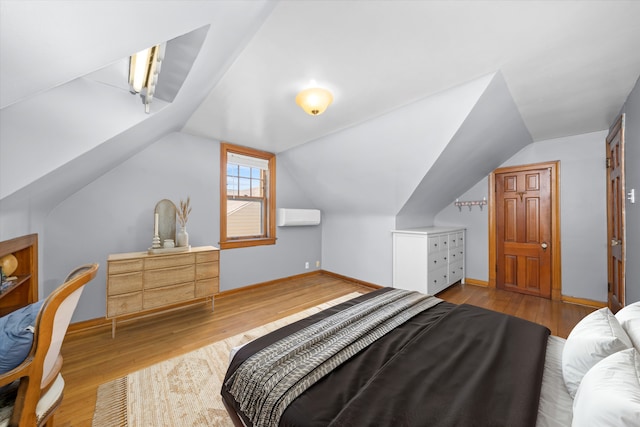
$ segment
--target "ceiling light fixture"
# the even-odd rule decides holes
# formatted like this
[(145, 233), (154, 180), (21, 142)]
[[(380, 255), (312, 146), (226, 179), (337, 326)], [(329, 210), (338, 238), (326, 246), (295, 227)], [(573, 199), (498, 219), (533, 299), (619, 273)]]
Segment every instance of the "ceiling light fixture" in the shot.
[(141, 93), (145, 104), (145, 111), (148, 115), (150, 108), (150, 103), (154, 96), (162, 61), (163, 61), (166, 44), (161, 44), (141, 51), (135, 54), (130, 57), (129, 82), (132, 94)]
[(301, 91), (296, 97), (296, 103), (306, 112), (311, 115), (316, 116), (323, 113), (332, 102), (333, 100), (333, 95), (327, 89), (319, 88), (311, 88)]

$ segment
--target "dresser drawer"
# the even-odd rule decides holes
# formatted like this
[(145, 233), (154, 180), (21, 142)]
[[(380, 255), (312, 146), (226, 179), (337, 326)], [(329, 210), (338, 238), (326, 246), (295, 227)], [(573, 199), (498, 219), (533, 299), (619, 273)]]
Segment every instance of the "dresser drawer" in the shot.
[(133, 292), (142, 290), (142, 282), (143, 276), (141, 272), (135, 272), (133, 273), (129, 273), (110, 275), (108, 277), (107, 292), (109, 296)]
[(449, 237), (449, 248), (455, 248), (462, 244), (463, 243), (462, 238), (462, 233), (451, 233)]
[(144, 266), (145, 270), (163, 268), (183, 265), (194, 264), (194, 254), (188, 253), (189, 254), (170, 255), (166, 255), (148, 258), (144, 260)]
[(193, 299), (195, 297), (194, 290), (194, 283), (190, 282), (161, 288), (146, 290), (144, 291), (143, 304), (144, 309), (149, 309), (186, 301)]
[(196, 280), (218, 277), (219, 275), (219, 262), (209, 262), (207, 263), (202, 263), (196, 264)]
[(132, 260), (110, 261), (108, 263), (108, 275), (130, 272), (141, 271), (143, 267), (143, 259), (133, 259)]
[(448, 250), (448, 249), (450, 245), (450, 236), (449, 234), (439, 235), (440, 245), (441, 249), (444, 250)]
[(463, 267), (463, 263), (462, 261), (451, 264), (449, 267), (449, 283), (454, 283), (460, 280), (462, 280), (464, 271)]
[(142, 310), (142, 292), (135, 292), (133, 293), (112, 296), (107, 298), (107, 317), (109, 318), (129, 314), (136, 313)]
[(455, 248), (451, 250), (450, 249), (449, 255), (450, 261), (451, 263), (462, 262), (463, 260), (463, 251), (459, 248)]
[(144, 277), (145, 289), (149, 289), (158, 288), (170, 285), (187, 282), (193, 282), (195, 278), (195, 268), (194, 264), (178, 267), (149, 270), (144, 271)]
[(219, 292), (219, 280), (216, 276), (216, 278), (205, 279), (196, 281), (195, 292), (195, 297), (200, 298), (204, 297), (211, 296)]
[(434, 271), (429, 273), (427, 288), (427, 294), (434, 295), (438, 292), (446, 287), (448, 283), (448, 268), (446, 267)]
[(430, 253), (437, 252), (441, 250), (441, 246), (439, 237), (437, 236), (430, 236), (432, 237), (428, 237), (428, 252)]
[(219, 251), (208, 251), (206, 252), (200, 252), (195, 254), (196, 258), (196, 263), (200, 263), (218, 261), (219, 259)]
[(430, 275), (431, 272), (447, 266), (447, 252), (441, 251), (442, 252), (433, 253), (429, 254), (428, 261), (428, 269)]

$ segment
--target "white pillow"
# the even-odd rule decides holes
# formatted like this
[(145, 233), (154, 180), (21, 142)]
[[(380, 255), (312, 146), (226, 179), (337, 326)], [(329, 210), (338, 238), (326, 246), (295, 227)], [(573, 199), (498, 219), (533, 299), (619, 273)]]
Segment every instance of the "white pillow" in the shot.
[(577, 427), (592, 426), (604, 427), (609, 426), (615, 427), (640, 426), (640, 354), (634, 347), (614, 354), (600, 361), (586, 373), (577, 391), (573, 405), (573, 420), (572, 425)]
[(616, 313), (616, 317), (619, 322), (630, 338), (635, 348), (640, 352), (640, 302), (637, 302), (626, 306)]
[(563, 378), (568, 392), (573, 399), (583, 377), (591, 367), (604, 358), (619, 351), (631, 348), (633, 345), (630, 339), (611, 311), (606, 307), (591, 313), (582, 319), (573, 329), (568, 337), (563, 350), (562, 363)]

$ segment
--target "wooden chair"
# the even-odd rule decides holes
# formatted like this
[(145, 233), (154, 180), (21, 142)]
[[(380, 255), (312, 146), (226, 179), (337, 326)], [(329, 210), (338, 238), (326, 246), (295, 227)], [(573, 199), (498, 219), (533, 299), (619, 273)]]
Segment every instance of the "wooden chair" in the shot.
[[(64, 386), (64, 381), (60, 372), (62, 364), (61, 347), (70, 321), (84, 286), (96, 276), (99, 264), (89, 264), (74, 269), (60, 286), (46, 298), (38, 314), (35, 325), (33, 343), (28, 357), (16, 368), (0, 376), (0, 387), (7, 385), (15, 389), (16, 393), (13, 409), (0, 408), (0, 426), (40, 426), (53, 424), (53, 413), (61, 405)], [(2, 413), (7, 413), (6, 419), (2, 419)]]

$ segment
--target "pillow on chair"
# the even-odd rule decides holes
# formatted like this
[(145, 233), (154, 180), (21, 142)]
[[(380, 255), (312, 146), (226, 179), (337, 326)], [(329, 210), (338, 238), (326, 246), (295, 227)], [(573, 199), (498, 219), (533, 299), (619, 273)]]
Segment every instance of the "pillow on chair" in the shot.
[(44, 301), (45, 300), (41, 300), (10, 313), (0, 318), (0, 375), (13, 369), (22, 363), (28, 355), (32, 345), (33, 339), (33, 329), (39, 311)]

